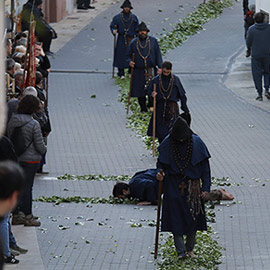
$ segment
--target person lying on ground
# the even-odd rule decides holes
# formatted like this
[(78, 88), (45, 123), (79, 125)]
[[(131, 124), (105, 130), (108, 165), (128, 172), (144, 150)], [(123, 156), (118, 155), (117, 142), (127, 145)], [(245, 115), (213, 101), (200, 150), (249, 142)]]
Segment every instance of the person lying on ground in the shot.
[[(132, 178), (128, 184), (124, 182), (119, 182), (114, 186), (113, 191), (113, 196), (116, 197), (125, 199), (126, 198), (136, 198), (140, 200), (139, 205), (149, 205), (153, 204), (153, 205), (157, 204), (158, 192), (158, 182), (156, 176), (160, 169), (149, 169), (143, 171), (137, 172)], [(203, 199), (206, 201), (233, 200), (234, 196), (224, 189), (216, 189), (210, 191)]]

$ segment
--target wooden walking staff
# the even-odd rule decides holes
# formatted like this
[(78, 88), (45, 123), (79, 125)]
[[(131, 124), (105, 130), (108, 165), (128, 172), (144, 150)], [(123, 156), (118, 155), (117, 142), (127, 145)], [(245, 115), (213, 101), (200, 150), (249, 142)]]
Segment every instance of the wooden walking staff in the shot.
[[(156, 131), (156, 95), (154, 95), (153, 100), (153, 142), (152, 151), (152, 155), (155, 156), (155, 147)], [(157, 94), (156, 93), (156, 84), (153, 84), (153, 93)]]
[(46, 91), (46, 94), (45, 107), (48, 107), (48, 96), (49, 82), (49, 73), (48, 76), (46, 78), (46, 89), (45, 87)]
[[(163, 181), (159, 181), (159, 185), (158, 200), (157, 218), (156, 229), (155, 243), (155, 247), (154, 258), (157, 259), (158, 248), (159, 236), (160, 219), (161, 200), (162, 190)], [(163, 178), (164, 176), (163, 171), (161, 170), (160, 169), (160, 173), (163, 174)]]
[[(134, 67), (131, 67), (130, 80), (130, 85), (128, 97), (127, 111), (127, 115), (129, 113), (130, 99), (132, 90), (132, 86), (133, 76)], [(135, 55), (133, 52), (132, 57), (132, 62), (136, 61), (135, 60)]]
[[(117, 43), (117, 38), (115, 33), (114, 36), (114, 40), (113, 47), (114, 45), (113, 56), (113, 61), (114, 61), (116, 49)], [(112, 62), (112, 78), (114, 78), (115, 72), (114, 62), (113, 64)], [(117, 27), (115, 24), (115, 29), (117, 29)]]

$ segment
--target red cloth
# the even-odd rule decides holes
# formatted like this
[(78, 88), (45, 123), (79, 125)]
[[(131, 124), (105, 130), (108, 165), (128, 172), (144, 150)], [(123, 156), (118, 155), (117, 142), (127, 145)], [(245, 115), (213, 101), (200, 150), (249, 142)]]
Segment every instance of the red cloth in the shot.
[(35, 21), (32, 21), (30, 25), (30, 49), (28, 59), (27, 76), (24, 87), (32, 86), (35, 87), (36, 75), (36, 68), (35, 49)]

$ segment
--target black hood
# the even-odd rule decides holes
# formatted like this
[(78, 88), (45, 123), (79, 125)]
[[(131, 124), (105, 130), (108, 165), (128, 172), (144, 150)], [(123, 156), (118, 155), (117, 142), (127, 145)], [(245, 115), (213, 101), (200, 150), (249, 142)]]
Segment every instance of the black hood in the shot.
[(188, 139), (192, 137), (193, 132), (190, 128), (188, 124), (183, 118), (179, 116), (176, 120), (171, 130), (170, 131), (170, 137), (175, 140), (179, 140)]
[(149, 32), (151, 30), (149, 30), (144, 22), (141, 22), (138, 26), (136, 30), (136, 32), (145, 31)]
[(125, 0), (123, 4), (121, 6), (122, 9), (127, 7), (131, 9), (133, 9), (133, 8), (130, 1), (129, 0)]

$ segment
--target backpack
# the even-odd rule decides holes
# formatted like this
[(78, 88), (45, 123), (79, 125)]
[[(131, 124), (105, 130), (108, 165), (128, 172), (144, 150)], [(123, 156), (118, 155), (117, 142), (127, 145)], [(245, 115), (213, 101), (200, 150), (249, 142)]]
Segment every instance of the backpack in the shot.
[(24, 126), (30, 122), (30, 121), (21, 126), (14, 128), (13, 132), (10, 138), (11, 142), (13, 143), (15, 152), (18, 157), (24, 153), (29, 147), (32, 143), (32, 141), (27, 145), (26, 146), (26, 141), (23, 135), (22, 128)]

